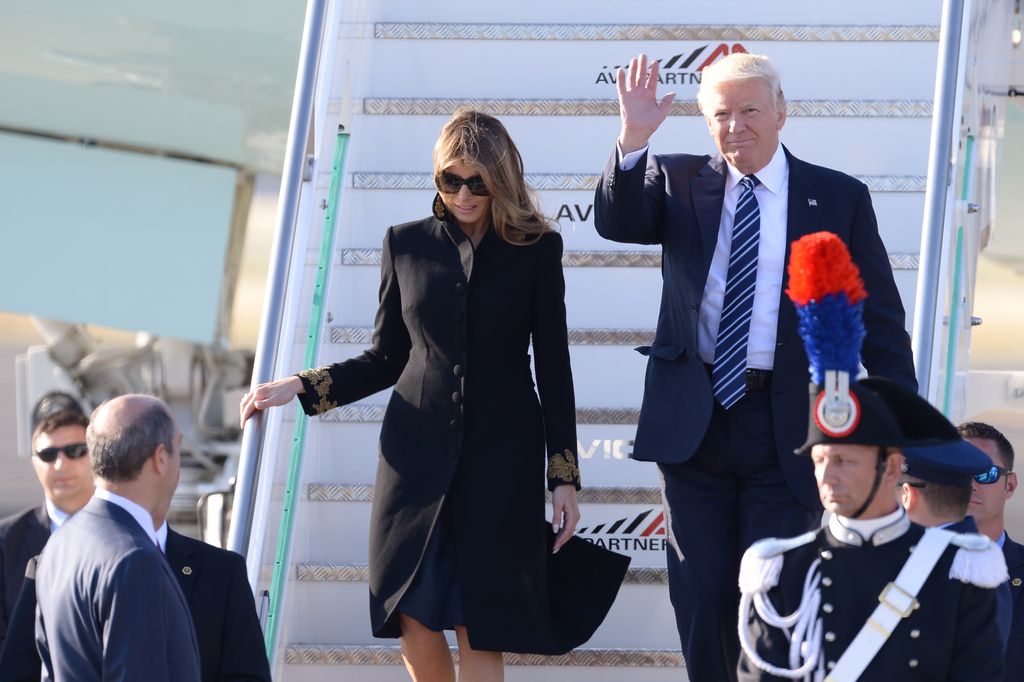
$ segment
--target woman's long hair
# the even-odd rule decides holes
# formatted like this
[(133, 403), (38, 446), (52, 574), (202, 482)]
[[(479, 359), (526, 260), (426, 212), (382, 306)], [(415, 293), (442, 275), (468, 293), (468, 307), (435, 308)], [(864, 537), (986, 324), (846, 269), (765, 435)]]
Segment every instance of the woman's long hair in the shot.
[(433, 159), (436, 184), (441, 172), (454, 165), (464, 164), (478, 168), (490, 194), (492, 223), (496, 232), (506, 242), (516, 245), (526, 245), (536, 242), (543, 233), (551, 229), (549, 221), (538, 208), (534, 193), (525, 184), (522, 157), (502, 123), (490, 115), (467, 108), (459, 108), (443, 127), (434, 148)]

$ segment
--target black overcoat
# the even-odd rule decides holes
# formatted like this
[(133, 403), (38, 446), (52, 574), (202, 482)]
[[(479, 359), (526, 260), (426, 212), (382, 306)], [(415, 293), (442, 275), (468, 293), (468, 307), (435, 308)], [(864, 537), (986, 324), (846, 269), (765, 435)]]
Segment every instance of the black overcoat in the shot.
[[(566, 482), (579, 487), (574, 398), (565, 317), (561, 235), (550, 231), (534, 244), (512, 245), (489, 229), (476, 248), (456, 224), (434, 217), (389, 228), (383, 243), (380, 301), (371, 348), (352, 360), (300, 373), (306, 393), (299, 395), (306, 413), (316, 414), (394, 386), (383, 421), (370, 532), (370, 603), (372, 631), (379, 637), (399, 636), (396, 607), (415, 575), (444, 501), (452, 509), (456, 574), (469, 639), (474, 649), (558, 654), (585, 642), (604, 618), (620, 585), (629, 560), (575, 539), (551, 557), (551, 527), (545, 520), (545, 475), (549, 489)], [(539, 395), (535, 392), (529, 349), (532, 340)]]

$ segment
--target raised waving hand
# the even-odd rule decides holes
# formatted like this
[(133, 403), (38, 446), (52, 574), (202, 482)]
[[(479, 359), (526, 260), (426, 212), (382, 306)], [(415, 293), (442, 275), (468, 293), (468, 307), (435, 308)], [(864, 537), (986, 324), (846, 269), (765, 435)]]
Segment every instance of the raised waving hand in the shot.
[(618, 140), (622, 153), (628, 153), (642, 148), (647, 145), (650, 138), (667, 116), (675, 97), (675, 92), (668, 92), (659, 102), (657, 96), (659, 62), (655, 61), (648, 66), (646, 54), (641, 54), (630, 60), (627, 74), (620, 67), (617, 72), (616, 85), (618, 95), (621, 121), (621, 130)]

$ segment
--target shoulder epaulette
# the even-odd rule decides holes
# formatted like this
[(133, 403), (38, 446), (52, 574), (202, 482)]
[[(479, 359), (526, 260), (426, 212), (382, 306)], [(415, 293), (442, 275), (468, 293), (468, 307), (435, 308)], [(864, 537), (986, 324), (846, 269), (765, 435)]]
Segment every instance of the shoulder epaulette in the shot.
[(951, 543), (959, 548), (956, 553), (949, 572), (949, 578), (984, 588), (995, 588), (1010, 578), (1002, 551), (998, 545), (985, 536), (974, 533), (961, 533), (954, 536)]
[(807, 544), (814, 540), (818, 532), (811, 531), (802, 535), (790, 538), (768, 538), (755, 542), (744, 554), (741, 561), (739, 577), (739, 586), (742, 593), (747, 594), (766, 591), (776, 586), (782, 566), (784, 553)]

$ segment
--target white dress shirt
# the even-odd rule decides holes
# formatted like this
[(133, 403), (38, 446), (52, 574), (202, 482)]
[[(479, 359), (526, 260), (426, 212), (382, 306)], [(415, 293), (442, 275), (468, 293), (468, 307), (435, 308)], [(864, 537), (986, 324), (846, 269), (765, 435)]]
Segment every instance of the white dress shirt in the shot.
[(101, 487), (97, 487), (94, 494), (98, 498), (103, 499), (127, 511), (145, 532), (158, 548), (163, 548), (158, 539), (157, 532), (154, 528), (154, 524), (152, 516), (145, 508), (133, 501), (109, 491)]
[[(769, 163), (755, 174), (759, 182), (754, 191), (760, 214), (760, 230), (757, 273), (747, 352), (747, 366), (751, 368), (773, 369), (779, 306), (784, 267), (787, 233), (789, 165), (780, 143)], [(738, 182), (745, 176), (727, 162), (725, 193), (716, 245), (705, 286), (698, 320), (698, 351), (704, 363), (713, 364), (718, 330), (724, 300), (736, 205), (742, 189)], [(649, 148), (645, 148), (626, 154), (619, 152), (619, 168), (624, 171), (631, 170)]]
[(48, 499), (45, 499), (45, 504), (49, 521), (51, 535), (57, 531), (70, 516), (69, 514), (61, 510), (52, 502)]

